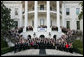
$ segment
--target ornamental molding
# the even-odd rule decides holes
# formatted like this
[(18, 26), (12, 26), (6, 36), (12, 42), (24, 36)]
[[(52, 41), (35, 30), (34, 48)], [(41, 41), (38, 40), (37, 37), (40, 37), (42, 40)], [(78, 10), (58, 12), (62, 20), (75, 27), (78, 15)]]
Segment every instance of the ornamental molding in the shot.
[(66, 17), (65, 20), (70, 21), (72, 19), (70, 17)]
[(4, 4), (21, 4), (21, 1), (3, 1)]

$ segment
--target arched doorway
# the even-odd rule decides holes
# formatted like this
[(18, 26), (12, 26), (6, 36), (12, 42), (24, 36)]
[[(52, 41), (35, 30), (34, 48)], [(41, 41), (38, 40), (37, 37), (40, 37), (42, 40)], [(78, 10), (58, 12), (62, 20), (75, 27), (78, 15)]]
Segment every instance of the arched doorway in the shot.
[(56, 41), (56, 35), (55, 35), (53, 37)]
[(31, 35), (28, 35), (27, 39), (31, 39)]
[(44, 35), (40, 35), (40, 38), (45, 38), (45, 36)]

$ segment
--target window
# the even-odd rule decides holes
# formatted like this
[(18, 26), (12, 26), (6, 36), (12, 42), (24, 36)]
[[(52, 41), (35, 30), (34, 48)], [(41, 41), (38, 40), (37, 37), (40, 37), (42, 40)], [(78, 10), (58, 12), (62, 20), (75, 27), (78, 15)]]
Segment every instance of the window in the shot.
[(70, 29), (70, 21), (67, 21), (67, 25), (66, 23), (67, 26), (67, 29)]
[(80, 28), (80, 21), (77, 21), (77, 30), (81, 29)]
[(34, 6), (32, 8), (34, 11)]
[(40, 19), (40, 25), (44, 25), (44, 19)]
[(51, 21), (51, 27), (52, 25), (52, 19)]
[(70, 9), (68, 8), (66, 8), (66, 15), (69, 15), (70, 13)]
[(32, 19), (32, 26), (34, 26), (34, 21)]
[(52, 7), (50, 7), (50, 10), (52, 10)]
[(44, 5), (40, 5), (40, 10), (44, 10)]
[(18, 21), (14, 21), (15, 23), (15, 27), (19, 26), (18, 25)]
[(15, 15), (18, 15), (18, 8), (15, 8)]
[(76, 8), (76, 15), (79, 15), (80, 9), (81, 8)]

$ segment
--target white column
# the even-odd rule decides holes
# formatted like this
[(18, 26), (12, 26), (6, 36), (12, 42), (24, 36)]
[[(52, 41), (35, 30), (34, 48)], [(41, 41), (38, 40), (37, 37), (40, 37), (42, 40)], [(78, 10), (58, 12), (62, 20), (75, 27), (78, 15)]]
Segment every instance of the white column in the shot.
[(25, 1), (25, 21), (24, 28), (23, 32), (26, 32), (27, 23), (28, 21), (27, 22), (28, 16), (28, 1)]
[(34, 14), (34, 32), (37, 32), (37, 25), (38, 21), (37, 23), (38, 17), (38, 7), (37, 9), (38, 5), (38, 1), (35, 1), (34, 6), (34, 11), (35, 9)]
[(47, 1), (47, 32), (51, 32), (50, 25), (50, 1)]
[(61, 32), (60, 23), (60, 8), (59, 10), (60, 6), (59, 5), (59, 1), (57, 1), (57, 22), (58, 32)]
[(23, 24), (22, 17), (22, 3), (21, 6), (19, 10), (20, 10), (20, 15), (19, 13), (20, 17), (19, 15), (20, 21), (20, 27), (22, 27), (22, 22)]
[(65, 27), (65, 18), (64, 20), (65, 13), (64, 4), (62, 4), (62, 26)]

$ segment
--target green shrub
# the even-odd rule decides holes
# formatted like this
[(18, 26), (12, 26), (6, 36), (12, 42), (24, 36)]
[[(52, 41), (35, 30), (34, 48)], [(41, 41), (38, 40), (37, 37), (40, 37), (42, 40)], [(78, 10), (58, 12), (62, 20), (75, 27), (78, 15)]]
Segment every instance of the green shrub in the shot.
[(1, 37), (1, 48), (8, 47), (8, 45), (6, 41)]
[(83, 48), (83, 42), (80, 40), (75, 40), (73, 43), (73, 47), (76, 48)]
[(72, 45), (73, 45), (73, 47), (74, 51), (78, 53), (83, 54), (83, 42), (80, 40), (75, 40)]
[(4, 53), (10, 52), (14, 50), (14, 47), (4, 47), (6, 48), (1, 48), (1, 54), (6, 54)]
[(78, 53), (83, 54), (83, 48), (78, 48)]

